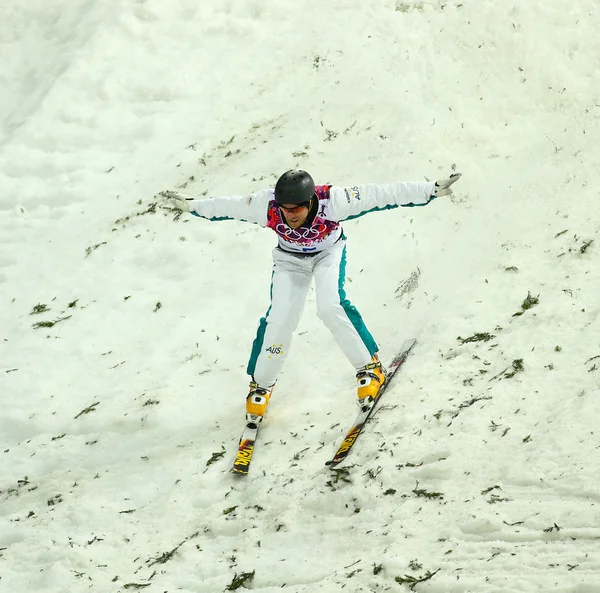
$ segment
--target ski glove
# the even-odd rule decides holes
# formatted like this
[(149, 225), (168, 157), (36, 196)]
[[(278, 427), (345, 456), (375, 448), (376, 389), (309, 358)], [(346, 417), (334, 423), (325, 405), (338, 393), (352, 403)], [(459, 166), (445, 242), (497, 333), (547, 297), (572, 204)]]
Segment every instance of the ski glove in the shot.
[(452, 195), (452, 189), (449, 187), (454, 183), (461, 177), (461, 173), (454, 173), (448, 178), (439, 180), (435, 182), (434, 195), (437, 197)]
[(191, 212), (190, 204), (188, 200), (185, 195), (175, 191), (168, 190), (160, 193), (165, 198), (168, 205), (172, 208), (185, 212)]

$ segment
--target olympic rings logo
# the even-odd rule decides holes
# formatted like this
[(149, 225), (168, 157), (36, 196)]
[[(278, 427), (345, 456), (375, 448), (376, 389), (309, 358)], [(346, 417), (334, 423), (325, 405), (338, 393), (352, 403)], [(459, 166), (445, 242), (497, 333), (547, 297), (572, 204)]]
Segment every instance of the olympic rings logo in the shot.
[(317, 240), (327, 234), (327, 228), (323, 229), (313, 228), (304, 228), (300, 231), (291, 228), (283, 223), (278, 223), (275, 228), (276, 233), (287, 240), (296, 241), (306, 240), (311, 241)]

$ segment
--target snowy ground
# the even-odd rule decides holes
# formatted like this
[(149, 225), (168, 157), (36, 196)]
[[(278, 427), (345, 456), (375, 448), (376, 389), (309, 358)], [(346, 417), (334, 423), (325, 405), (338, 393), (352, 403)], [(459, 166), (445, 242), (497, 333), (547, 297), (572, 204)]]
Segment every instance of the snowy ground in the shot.
[[(600, 141), (600, 7), (596, 1), (523, 0), (286, 2), (282, 1), (2, 1), (0, 25), (0, 587), (2, 593), (125, 591), (212, 593), (244, 587), (261, 593), (417, 591), (425, 593), (600, 592), (600, 387), (600, 220), (597, 169)], [(344, 225), (349, 239), (348, 293), (378, 340), (385, 360), (406, 337), (420, 341), (344, 468), (333, 473), (324, 467), (355, 415), (353, 371), (316, 317), (312, 296), (273, 400), (247, 480), (228, 474), (244, 419), (245, 367), (258, 320), (267, 308), (273, 234), (242, 222), (211, 223), (185, 216), (178, 221), (156, 203), (156, 193), (169, 187), (206, 195), (240, 195), (273, 184), (280, 173), (295, 165), (309, 170), (318, 182), (338, 184), (432, 179), (463, 172), (453, 200), (439, 200), (426, 208), (378, 213)]]

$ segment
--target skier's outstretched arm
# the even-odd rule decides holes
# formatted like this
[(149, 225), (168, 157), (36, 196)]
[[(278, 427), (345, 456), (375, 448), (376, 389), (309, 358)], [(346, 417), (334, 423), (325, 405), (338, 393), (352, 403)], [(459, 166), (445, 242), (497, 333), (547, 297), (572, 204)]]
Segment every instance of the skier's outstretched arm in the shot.
[(349, 187), (339, 187), (333, 186), (330, 191), (332, 217), (339, 222), (359, 217), (370, 212), (390, 209), (400, 207), (425, 206), (435, 198), (451, 194), (453, 190), (449, 187), (460, 178), (461, 173), (456, 173), (445, 179), (429, 182), (407, 182), (383, 184), (366, 184)]
[(271, 192), (266, 189), (246, 196), (202, 198), (191, 196), (174, 191), (168, 191), (162, 192), (169, 206), (178, 210), (189, 212), (194, 215), (212, 221), (235, 220), (254, 223), (266, 227), (268, 203), (271, 198)]

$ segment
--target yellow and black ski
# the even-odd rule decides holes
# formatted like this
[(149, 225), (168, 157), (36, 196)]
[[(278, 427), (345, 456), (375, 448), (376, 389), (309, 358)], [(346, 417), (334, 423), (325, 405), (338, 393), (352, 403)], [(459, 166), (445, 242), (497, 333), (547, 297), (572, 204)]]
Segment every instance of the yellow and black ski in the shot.
[(332, 468), (339, 464), (347, 457), (380, 399), (391, 382), (396, 373), (404, 363), (410, 352), (416, 343), (416, 339), (412, 339), (405, 342), (386, 370), (386, 379), (379, 391), (375, 400), (369, 405), (362, 407), (355, 421), (332, 459), (329, 460), (324, 464)]
[(249, 471), (250, 465), (254, 451), (254, 447), (258, 432), (258, 425), (249, 426), (248, 424), (245, 428), (239, 443), (237, 454), (231, 470), (234, 473), (241, 475), (247, 475)]

